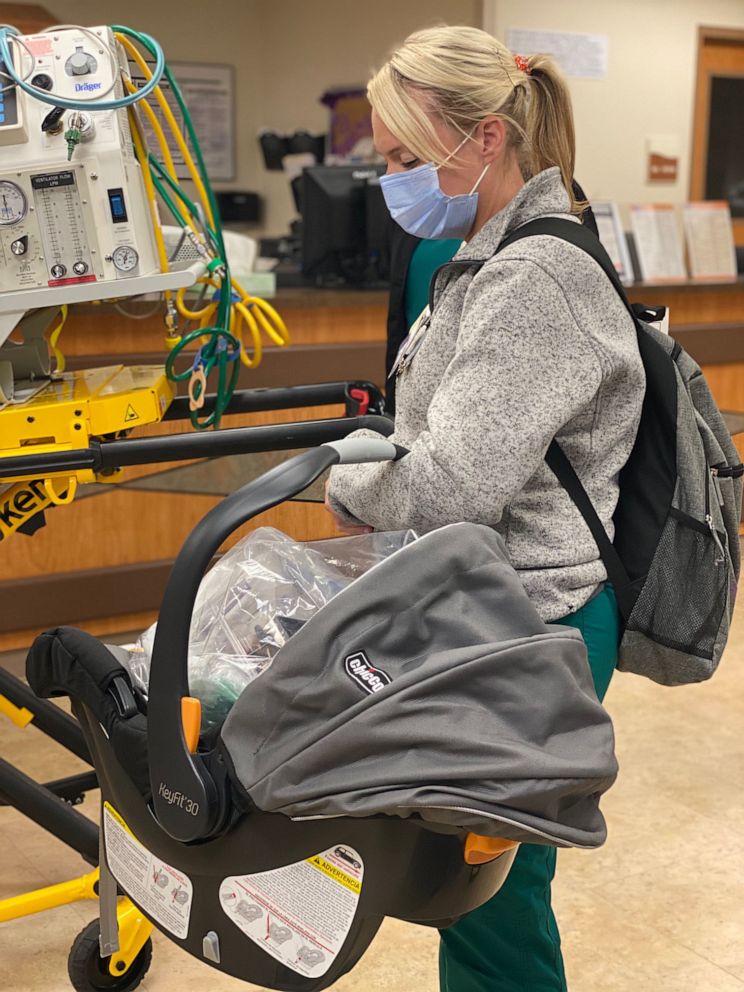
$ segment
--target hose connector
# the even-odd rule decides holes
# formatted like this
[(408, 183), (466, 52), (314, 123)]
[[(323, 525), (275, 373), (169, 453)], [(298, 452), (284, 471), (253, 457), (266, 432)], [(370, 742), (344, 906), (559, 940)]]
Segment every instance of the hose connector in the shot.
[(178, 332), (178, 313), (174, 302), (170, 294), (166, 300), (166, 312), (164, 318), (166, 330), (165, 344), (168, 349), (171, 349), (181, 341), (181, 336)]
[(208, 264), (212, 260), (212, 256), (208, 250), (205, 243), (190, 226), (186, 225), (183, 228), (183, 234), (189, 241), (204, 262)]
[(67, 143), (68, 152), (67, 157), (69, 162), (72, 158), (76, 146), (80, 143), (84, 124), (84, 119), (82, 113), (75, 111), (70, 114), (68, 121), (68, 129), (64, 132), (64, 137)]

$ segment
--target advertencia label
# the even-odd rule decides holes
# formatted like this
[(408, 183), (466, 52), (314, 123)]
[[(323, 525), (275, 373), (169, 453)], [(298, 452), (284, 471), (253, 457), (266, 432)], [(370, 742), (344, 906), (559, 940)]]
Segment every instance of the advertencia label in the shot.
[(265, 872), (225, 878), (220, 887), (220, 902), (225, 913), (251, 940), (284, 965), (305, 977), (318, 978), (327, 972), (344, 943), (353, 922), (361, 892), (364, 868), (361, 856), (350, 846), (339, 844), (305, 860)]
[(104, 802), (103, 819), (106, 858), (112, 874), (125, 892), (165, 929), (184, 940), (187, 936), (193, 896), (193, 885), (188, 877), (153, 855), (137, 840), (123, 819), (109, 803)]

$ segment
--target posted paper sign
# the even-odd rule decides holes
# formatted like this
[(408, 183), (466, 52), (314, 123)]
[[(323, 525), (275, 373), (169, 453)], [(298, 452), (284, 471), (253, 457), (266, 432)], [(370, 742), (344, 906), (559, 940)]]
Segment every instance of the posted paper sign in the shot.
[(696, 279), (733, 280), (737, 279), (737, 268), (731, 217), (728, 203), (724, 201), (690, 202), (683, 207), (683, 216), (691, 276)]
[[(232, 66), (172, 62), (170, 66), (190, 114), (199, 140), (207, 171), (212, 180), (228, 181), (235, 179), (235, 97), (234, 70)], [(177, 141), (166, 127), (166, 138), (179, 179), (189, 179), (190, 175)], [(162, 78), (160, 88), (181, 130), (185, 133), (185, 124), (176, 98), (167, 80)], [(146, 138), (151, 149), (160, 149), (147, 117), (143, 115), (141, 119)], [(130, 64), (132, 82), (140, 88), (144, 85), (144, 77), (136, 64)]]
[(513, 53), (522, 55), (543, 54), (552, 56), (568, 77), (600, 80), (607, 78), (608, 68), (608, 35), (513, 28), (507, 32), (507, 46)]
[(676, 211), (672, 204), (631, 205), (631, 224), (643, 280), (647, 282), (684, 281), (687, 276)]

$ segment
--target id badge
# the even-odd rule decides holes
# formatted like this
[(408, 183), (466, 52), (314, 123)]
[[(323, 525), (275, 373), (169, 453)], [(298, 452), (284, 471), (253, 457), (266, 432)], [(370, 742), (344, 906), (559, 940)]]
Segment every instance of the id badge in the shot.
[(400, 347), (388, 378), (392, 378), (393, 375), (400, 375), (410, 364), (421, 345), (430, 326), (431, 319), (428, 305), (411, 326), (407, 335)]

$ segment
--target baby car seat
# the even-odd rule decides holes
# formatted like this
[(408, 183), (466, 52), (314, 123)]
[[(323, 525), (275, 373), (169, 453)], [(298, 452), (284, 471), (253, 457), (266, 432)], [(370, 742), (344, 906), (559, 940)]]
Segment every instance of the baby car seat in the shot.
[[(93, 757), (102, 795), (101, 926), (104, 945), (116, 947), (104, 932), (117, 885), (162, 933), (189, 952), (228, 974), (267, 988), (306, 992), (328, 988), (361, 958), (385, 916), (443, 928), (491, 898), (505, 880), (520, 840), (591, 847), (605, 839), (597, 799), (615, 776), (611, 726), (592, 691), (583, 643), (574, 630), (546, 627), (533, 612), (492, 530), (464, 524), (460, 541), (430, 537), (419, 599), (410, 603), (405, 548), (340, 594), (283, 647), (268, 670), (246, 689), (222, 727), (201, 736), (199, 702), (189, 696), (187, 665), (190, 623), (198, 586), (218, 547), (237, 526), (301, 491), (333, 463), (394, 460), (406, 452), (385, 440), (352, 439), (307, 450), (226, 498), (195, 527), (174, 564), (157, 624), (147, 702), (134, 689), (114, 650), (79, 629), (59, 628), (37, 637), (26, 662), (29, 682), (41, 697), (68, 695)], [(462, 689), (447, 682), (462, 667), (461, 684), (485, 685), (502, 671), (503, 726), (479, 700), (462, 705)], [(352, 631), (377, 624), (387, 631), (390, 657), (380, 666), (374, 648), (359, 650)], [(430, 732), (443, 708), (435, 701), (438, 684), (457, 714), (447, 740)], [(537, 730), (541, 747), (515, 745), (515, 731), (507, 725), (520, 710)], [(385, 595), (400, 575), (396, 597), (410, 627), (396, 640), (397, 612), (385, 617)], [(504, 635), (488, 632), (489, 650), (470, 646), (477, 631), (491, 624), (490, 615), (501, 617)], [(407, 713), (421, 716), (419, 741), (411, 739)], [(458, 640), (441, 651), (432, 641), (448, 631)], [(531, 700), (545, 671), (547, 703)], [(461, 564), (442, 556), (443, 545), (460, 547)], [(511, 688), (522, 670), (528, 679), (518, 699)], [(337, 683), (325, 670), (340, 649)], [(414, 657), (395, 662), (403, 644), (410, 641)], [(419, 623), (416, 607), (423, 604), (428, 621)], [(495, 781), (493, 768), (504, 766), (503, 780)], [(362, 597), (349, 593), (366, 581)]]

